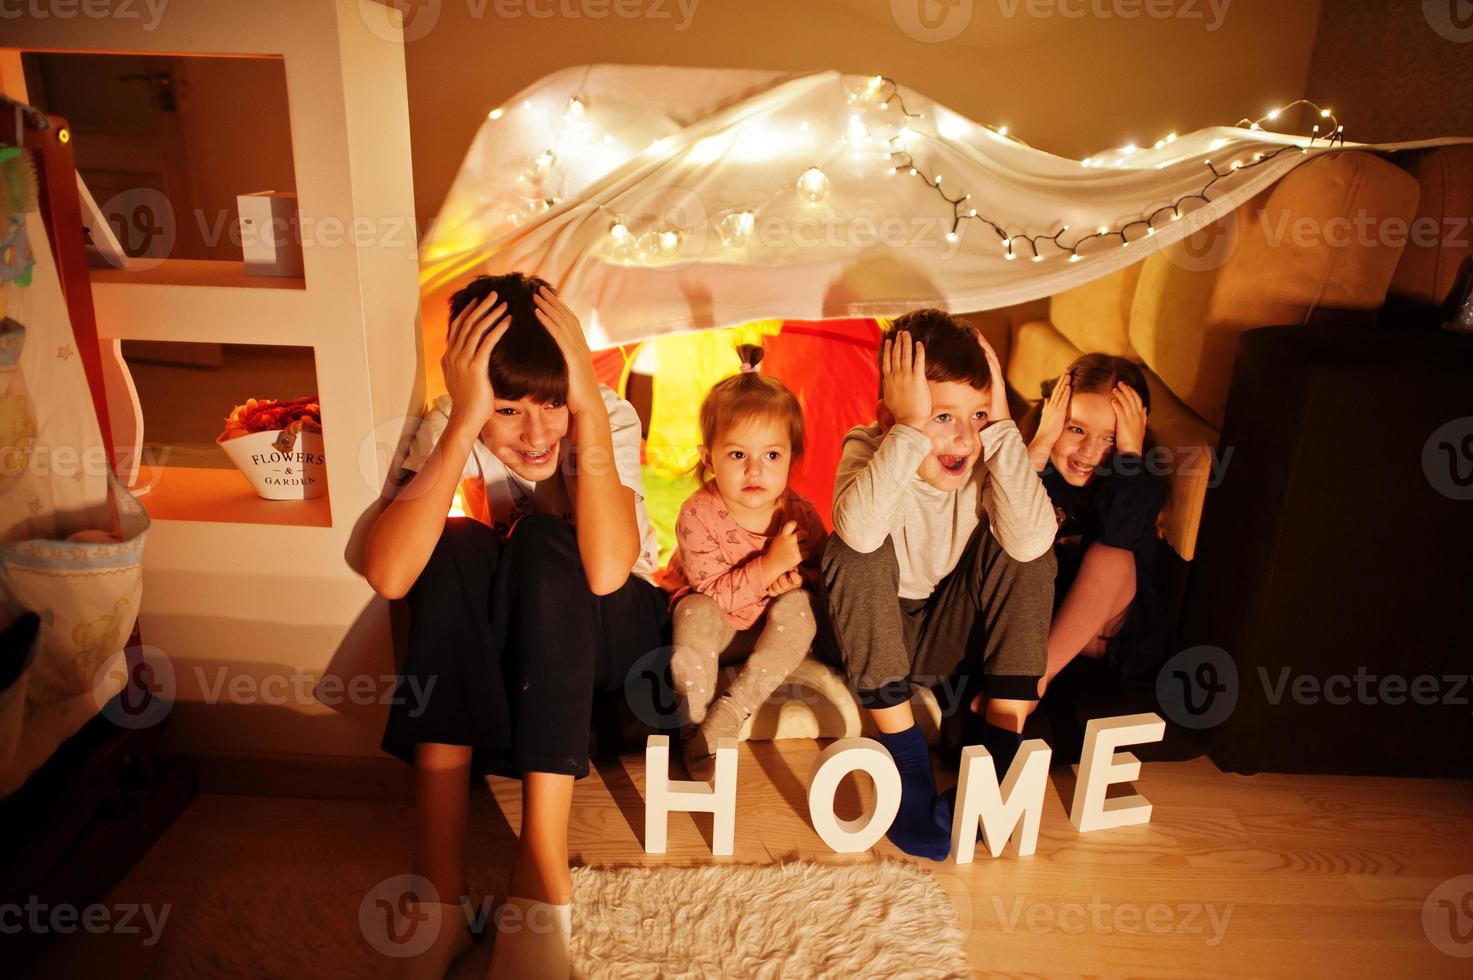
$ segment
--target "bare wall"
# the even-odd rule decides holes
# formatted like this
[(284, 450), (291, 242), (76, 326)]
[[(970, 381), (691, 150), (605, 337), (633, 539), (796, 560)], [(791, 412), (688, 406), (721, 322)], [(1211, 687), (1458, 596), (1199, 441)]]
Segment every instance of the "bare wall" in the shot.
[(1382, 142), (1444, 136), (1473, 136), (1473, 4), (1465, 0), (1341, 0), (1323, 7), (1307, 85), (1318, 101), (1332, 106), (1345, 126), (1348, 139), (1361, 142)]
[[(443, 199), (470, 139), (491, 108), (539, 78), (560, 68), (589, 62), (780, 69), (795, 72), (830, 68), (858, 74), (885, 73), (979, 121), (1006, 125), (1031, 145), (1074, 158), (1128, 142), (1153, 141), (1168, 132), (1231, 122), (1303, 95), (1320, 9), (1319, 0), (394, 0), (414, 12), (406, 27), (406, 50), (417, 218), (422, 233)], [(915, 39), (929, 21), (951, 38), (933, 43)]]

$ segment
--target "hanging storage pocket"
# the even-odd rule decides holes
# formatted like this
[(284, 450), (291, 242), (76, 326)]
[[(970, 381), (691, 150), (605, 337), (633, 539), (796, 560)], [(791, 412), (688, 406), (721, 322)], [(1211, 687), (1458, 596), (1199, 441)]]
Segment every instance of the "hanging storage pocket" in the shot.
[(142, 588), (141, 555), (150, 519), (136, 499), (114, 479), (108, 480), (120, 535), (101, 531), (81, 531), (65, 539), (30, 539), (0, 545), (0, 578), (15, 605), (37, 612), (42, 622), (40, 642), (29, 680), (29, 702), (56, 701), (93, 691), (98, 673), (125, 646), (137, 617)]

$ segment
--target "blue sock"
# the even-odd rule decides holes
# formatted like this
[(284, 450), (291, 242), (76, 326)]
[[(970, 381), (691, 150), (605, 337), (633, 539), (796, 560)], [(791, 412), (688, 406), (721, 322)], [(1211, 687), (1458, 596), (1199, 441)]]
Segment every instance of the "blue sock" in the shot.
[[(980, 733), (981, 743), (986, 748), (994, 760), (997, 781), (1001, 787), (1023, 741), (1022, 735), (985, 722)], [(950, 834), (956, 805), (957, 789), (953, 787), (937, 797), (932, 809), (932, 816), (935, 824)], [(979, 827), (978, 840), (983, 839)]]
[(950, 851), (950, 833), (940, 831), (931, 818), (930, 811), (936, 795), (935, 784), (928, 747), (918, 725), (912, 725), (908, 730), (894, 734), (877, 733), (876, 738), (892, 756), (900, 775), (901, 783), (901, 800), (899, 810), (887, 834), (892, 843), (908, 854), (937, 861), (945, 860)]

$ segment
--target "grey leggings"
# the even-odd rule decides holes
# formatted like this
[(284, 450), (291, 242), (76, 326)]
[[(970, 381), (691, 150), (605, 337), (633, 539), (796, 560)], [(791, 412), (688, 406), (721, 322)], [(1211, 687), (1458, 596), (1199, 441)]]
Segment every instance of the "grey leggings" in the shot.
[(737, 630), (725, 618), (717, 602), (697, 592), (683, 597), (676, 605), (673, 618), (674, 646), (671, 669), (683, 723), (700, 724), (714, 696), (719, 664), (735, 662), (751, 651), (727, 693), (743, 716), (754, 714), (808, 654), (817, 630), (812, 593), (800, 587), (778, 596), (770, 603), (763, 617), (746, 630)]

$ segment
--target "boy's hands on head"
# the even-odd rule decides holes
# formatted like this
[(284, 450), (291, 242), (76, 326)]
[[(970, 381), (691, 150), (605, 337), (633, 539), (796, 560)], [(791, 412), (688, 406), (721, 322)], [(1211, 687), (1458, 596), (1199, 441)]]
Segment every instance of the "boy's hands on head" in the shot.
[(881, 361), (882, 369), (882, 396), (884, 404), (897, 423), (920, 429), (931, 417), (932, 399), (925, 372), (925, 356), (923, 344), (913, 342), (909, 332), (901, 331), (884, 341)]
[(573, 416), (593, 407), (603, 405), (589, 347), (583, 330), (576, 316), (552, 290), (539, 288), (533, 297), (538, 320), (555, 340), (563, 356), (568, 372), (568, 388), (567, 407)]
[(1043, 406), (1039, 428), (1029, 445), (1029, 454), (1035, 470), (1043, 470), (1055, 445), (1062, 436), (1069, 413), (1070, 400), (1072, 393), (1072, 378), (1067, 369), (1058, 379)]
[(801, 545), (805, 535), (799, 532), (797, 522), (791, 520), (785, 523), (781, 531), (771, 539), (761, 559), (764, 577), (769, 579), (769, 590), (788, 573), (794, 573), (803, 560)]
[(988, 424), (1010, 418), (1007, 396), (1006, 384), (998, 357), (983, 333), (979, 329), (976, 336), (987, 363), (991, 379), (990, 391), (991, 398), (988, 410)]
[(1148, 413), (1138, 392), (1132, 386), (1118, 381), (1110, 396), (1112, 408), (1116, 417), (1115, 449), (1116, 453), (1131, 453), (1139, 455), (1143, 452)]
[(441, 364), (447, 390), (452, 402), (451, 413), (458, 420), (478, 431), (491, 416), (495, 404), (489, 370), (489, 360), (493, 349), (512, 324), (505, 305), (494, 292), (490, 292), (481, 302), (467, 307), (452, 322)]

